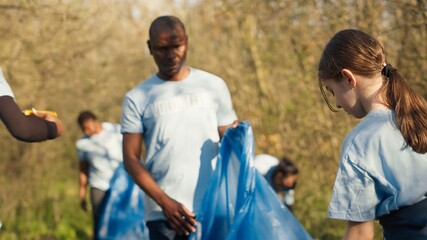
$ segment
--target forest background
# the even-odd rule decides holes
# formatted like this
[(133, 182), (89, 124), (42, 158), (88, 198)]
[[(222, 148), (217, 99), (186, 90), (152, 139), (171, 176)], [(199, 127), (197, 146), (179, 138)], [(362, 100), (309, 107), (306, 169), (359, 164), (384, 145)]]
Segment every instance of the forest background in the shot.
[[(0, 63), (22, 109), (35, 108), (57, 111), (67, 127), (61, 139), (34, 144), (21, 143), (11, 137), (4, 125), (0, 125), (0, 205), (0, 239), (89, 239), (91, 230), (90, 214), (80, 211), (77, 190), (77, 160), (74, 142), (82, 135), (75, 120), (80, 110), (91, 109), (104, 121), (120, 122), (122, 98), (126, 92), (157, 70), (146, 46), (148, 26), (157, 15), (172, 14), (181, 18), (187, 27), (190, 47), (188, 55), (189, 65), (215, 73), (225, 79), (230, 89), (236, 111), (240, 120), (249, 120), (253, 127), (257, 153), (267, 153), (279, 157), (286, 155), (296, 162), (301, 171), (296, 193), (295, 215), (315, 239), (341, 239), (345, 226), (344, 222), (325, 218), (338, 163), (341, 141), (357, 121), (343, 112), (332, 114), (325, 104), (318, 89), (316, 70), (322, 48), (335, 32), (347, 28), (357, 28), (371, 33), (382, 42), (388, 55), (388, 62), (395, 66), (420, 95), (427, 97), (427, 3), (423, 0), (223, 0), (161, 1), (125, 0), (109, 1), (65, 0), (0, 0)], [(376, 225), (377, 239), (380, 239), (381, 229)]]

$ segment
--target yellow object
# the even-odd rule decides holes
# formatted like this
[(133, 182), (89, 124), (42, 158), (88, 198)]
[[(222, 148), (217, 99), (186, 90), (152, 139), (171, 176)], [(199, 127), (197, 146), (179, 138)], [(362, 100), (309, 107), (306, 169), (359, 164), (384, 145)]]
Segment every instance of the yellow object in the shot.
[[(58, 116), (57, 112), (44, 110), (36, 110), (36, 112), (41, 113), (49, 114), (55, 117), (59, 117)], [(23, 113), (26, 115), (34, 115), (33, 112), (33, 110), (30, 110), (26, 109), (28, 110), (23, 110)]]

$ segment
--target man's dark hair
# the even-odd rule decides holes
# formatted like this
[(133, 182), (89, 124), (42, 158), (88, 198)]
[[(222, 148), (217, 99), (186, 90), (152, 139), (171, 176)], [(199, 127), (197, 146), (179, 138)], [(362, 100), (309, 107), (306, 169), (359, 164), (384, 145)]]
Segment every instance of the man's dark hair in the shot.
[(77, 121), (80, 127), (81, 127), (86, 120), (97, 120), (97, 119), (96, 115), (93, 112), (86, 110), (81, 112), (80, 113), (78, 116)]
[(174, 16), (160, 16), (153, 21), (149, 29), (149, 38), (151, 39), (156, 32), (157, 31), (157, 27), (161, 26), (165, 26), (169, 28), (170, 29), (181, 29), (185, 34), (185, 27), (183, 23), (182, 23), (180, 19)]

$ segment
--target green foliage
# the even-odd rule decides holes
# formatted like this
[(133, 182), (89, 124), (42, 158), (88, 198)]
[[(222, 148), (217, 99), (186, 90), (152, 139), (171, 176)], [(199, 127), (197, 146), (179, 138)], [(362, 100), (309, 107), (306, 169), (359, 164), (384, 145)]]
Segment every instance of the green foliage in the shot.
[[(90, 239), (91, 233), (91, 219), (90, 214), (79, 209), (79, 206), (74, 192), (71, 196), (69, 192), (61, 191), (52, 196), (46, 196), (37, 201), (25, 201), (22, 199), (18, 202), (14, 212), (8, 218), (2, 219), (3, 226), (0, 232), (1, 239), (86, 239)], [(66, 185), (70, 185), (69, 181)], [(57, 189), (61, 189), (59, 185)]]

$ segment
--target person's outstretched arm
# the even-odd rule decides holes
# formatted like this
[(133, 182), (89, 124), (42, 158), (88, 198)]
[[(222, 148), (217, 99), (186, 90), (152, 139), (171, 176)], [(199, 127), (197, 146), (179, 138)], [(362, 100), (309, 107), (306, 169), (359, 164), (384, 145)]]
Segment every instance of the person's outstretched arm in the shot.
[(196, 223), (194, 213), (190, 212), (184, 205), (169, 197), (156, 183), (149, 172), (140, 161), (142, 141), (142, 134), (136, 133), (123, 133), (123, 149), (124, 165), (126, 170), (145, 193), (149, 196), (161, 207), (166, 218), (169, 222), (174, 230), (180, 235), (189, 235), (189, 231), (194, 232)]
[(54, 117), (50, 115), (36, 116), (25, 116), (17, 105), (12, 97), (8, 96), (0, 96), (0, 118), (6, 126), (13, 137), (21, 141), (30, 142), (35, 142), (42, 141), (50, 139), (54, 139), (62, 134), (62, 123), (59, 119)]

